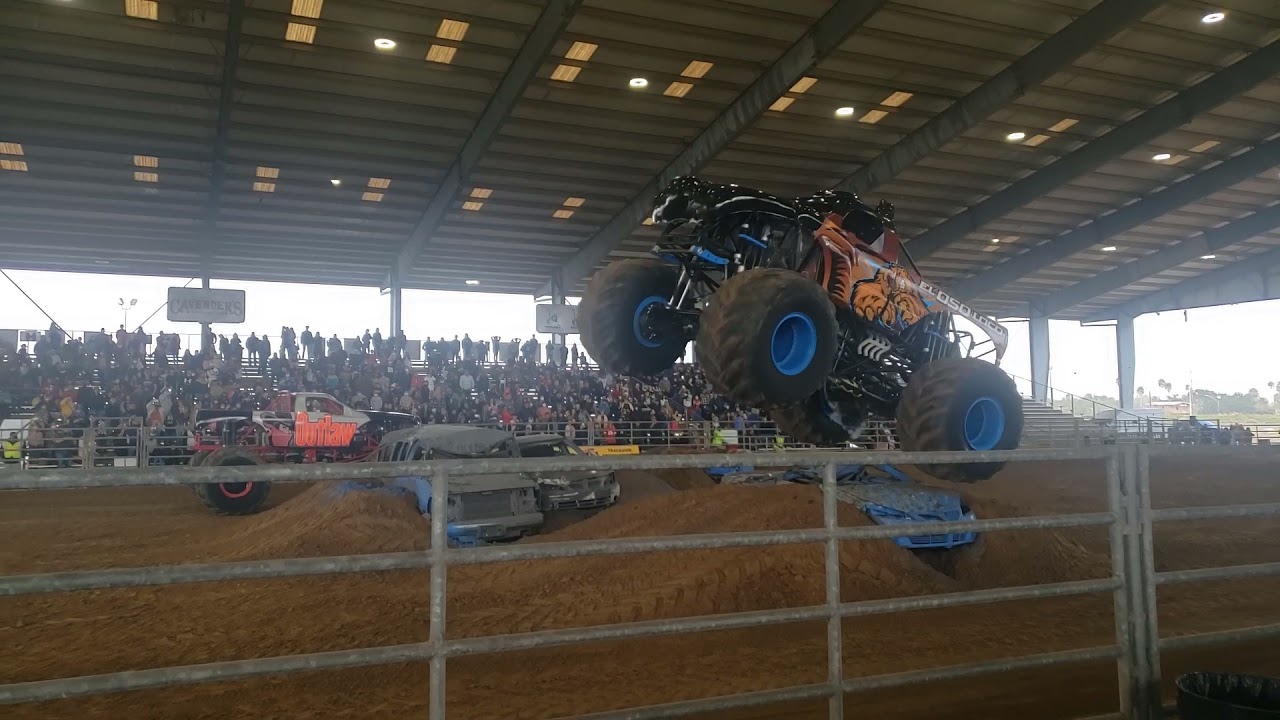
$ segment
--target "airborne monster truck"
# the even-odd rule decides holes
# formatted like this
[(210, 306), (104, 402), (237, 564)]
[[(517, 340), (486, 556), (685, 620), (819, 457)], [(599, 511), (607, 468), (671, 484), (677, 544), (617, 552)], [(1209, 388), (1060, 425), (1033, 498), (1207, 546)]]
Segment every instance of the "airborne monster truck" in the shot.
[[(664, 371), (681, 356), (689, 340), (695, 340), (698, 359), (713, 387), (733, 400), (765, 409), (783, 432), (805, 443), (837, 445), (856, 437), (867, 418), (896, 419), (899, 442), (905, 451), (1014, 449), (1020, 441), (1023, 422), (1021, 400), (1011, 379), (998, 366), (975, 356), (994, 352), (997, 362), (1007, 348), (1008, 330), (923, 280), (893, 230), (893, 208), (885, 202), (872, 209), (850, 193), (824, 191), (789, 202), (755, 190), (683, 177), (674, 181), (656, 199), (652, 219), (664, 227), (652, 260), (630, 259), (611, 264), (594, 275), (580, 304), (579, 326), (584, 347), (605, 368), (625, 374), (648, 375)], [(1001, 467), (998, 463), (931, 465), (928, 471), (941, 478), (970, 482), (988, 478)], [(953, 315), (963, 316), (989, 336), (982, 341), (955, 326)]]

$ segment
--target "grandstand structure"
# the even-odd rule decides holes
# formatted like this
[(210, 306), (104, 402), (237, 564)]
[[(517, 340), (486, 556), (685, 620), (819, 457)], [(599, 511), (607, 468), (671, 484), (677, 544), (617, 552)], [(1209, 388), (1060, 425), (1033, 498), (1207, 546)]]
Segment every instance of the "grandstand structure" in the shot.
[(995, 0), (961, 3), (937, 0), (491, 0), (7, 0), (0, 15), (0, 214), (0, 267), (202, 278), (380, 286), (390, 294), (393, 331), (399, 328), (402, 289), (469, 290), (565, 297), (610, 259), (644, 255), (658, 233), (643, 222), (658, 186), (689, 173), (791, 195), (834, 186), (895, 203), (900, 231), (923, 273), (987, 313), (1029, 319), (1035, 390), (1048, 386), (1048, 318), (1116, 322), (1122, 404), (1133, 402), (1134, 317), (1148, 312), (1280, 297), (1280, 4), (1267, 0)]

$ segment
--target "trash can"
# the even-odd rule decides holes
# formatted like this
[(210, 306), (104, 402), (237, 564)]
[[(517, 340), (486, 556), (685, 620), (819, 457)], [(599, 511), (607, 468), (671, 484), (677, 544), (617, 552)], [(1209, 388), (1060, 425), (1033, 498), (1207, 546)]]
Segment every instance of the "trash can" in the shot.
[(1229, 673), (1193, 672), (1178, 677), (1176, 681), (1177, 697), (1177, 708), (1180, 720), (1280, 720), (1280, 680), (1258, 676)]

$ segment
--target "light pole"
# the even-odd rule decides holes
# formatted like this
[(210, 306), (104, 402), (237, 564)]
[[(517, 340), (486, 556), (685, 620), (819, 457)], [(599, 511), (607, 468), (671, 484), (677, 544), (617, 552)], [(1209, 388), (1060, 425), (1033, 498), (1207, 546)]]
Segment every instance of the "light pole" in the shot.
[(124, 315), (123, 320), (123, 324), (127, 332), (128, 329), (128, 320), (127, 320), (129, 309), (136, 306), (137, 300), (136, 298), (129, 300), (127, 304), (124, 298), (118, 298), (118, 304), (122, 310)]

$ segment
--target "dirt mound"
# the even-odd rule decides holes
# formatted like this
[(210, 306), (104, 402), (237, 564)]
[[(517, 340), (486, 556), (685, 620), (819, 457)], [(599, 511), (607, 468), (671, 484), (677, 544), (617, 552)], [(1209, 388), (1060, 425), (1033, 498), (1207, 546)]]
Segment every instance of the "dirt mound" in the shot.
[(380, 486), (370, 487), (351, 481), (336, 481), (315, 485), (275, 507), (227, 528), (228, 532), (209, 542), (209, 552), (220, 560), (301, 557), (405, 551), (426, 547), (430, 523), (417, 512), (412, 495), (400, 489)]
[[(822, 604), (824, 600), (823, 547), (812, 544), (595, 557), (460, 568), (451, 578), (451, 631), (467, 636), (622, 622)], [(537, 542), (814, 528), (822, 523), (821, 493), (814, 487), (788, 485), (773, 487), (718, 486), (647, 498), (606, 511), (573, 526), (538, 538)], [(955, 584), (888, 540), (845, 543), (841, 549), (842, 589), (846, 600), (927, 594), (951, 589)], [(870, 523), (856, 508), (841, 506), (841, 523), (847, 527)]]
[(654, 475), (660, 478), (670, 487), (675, 490), (687, 490), (710, 487), (717, 485), (706, 472), (700, 469), (692, 468), (685, 469), (670, 469), (654, 471)]
[(665, 481), (651, 473), (642, 471), (618, 471), (616, 475), (620, 488), (619, 503), (630, 503), (637, 500), (658, 495), (665, 495), (674, 492), (673, 488)]

